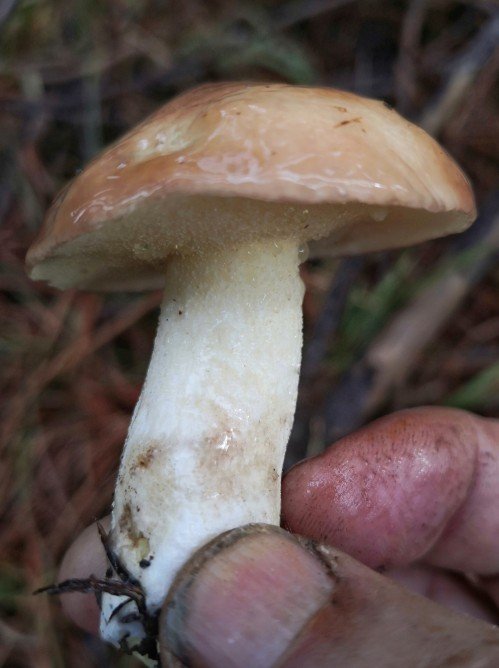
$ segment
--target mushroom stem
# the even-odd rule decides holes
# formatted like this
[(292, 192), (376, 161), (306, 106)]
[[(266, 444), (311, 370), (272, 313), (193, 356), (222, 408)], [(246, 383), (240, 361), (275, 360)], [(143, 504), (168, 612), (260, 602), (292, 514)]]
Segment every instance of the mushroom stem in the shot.
[(295, 410), (302, 344), (302, 312), (303, 286), (299, 275), (300, 251), (297, 241), (251, 242), (234, 250), (214, 250), (186, 257), (176, 256), (168, 262), (166, 289), (157, 336), (147, 377), (132, 420), (121, 462), (115, 495), (111, 534), (111, 546), (129, 573), (141, 583), (150, 614), (159, 608), (178, 569), (195, 550), (222, 531), (253, 522), (279, 524), (281, 468)]

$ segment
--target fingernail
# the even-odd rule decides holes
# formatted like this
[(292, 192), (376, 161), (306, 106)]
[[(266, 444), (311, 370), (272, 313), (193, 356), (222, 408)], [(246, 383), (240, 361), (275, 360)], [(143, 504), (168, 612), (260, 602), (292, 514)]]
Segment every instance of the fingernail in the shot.
[(250, 525), (224, 534), (194, 556), (175, 581), (160, 618), (160, 643), (162, 651), (162, 666), (240, 667), (247, 666), (270, 667), (284, 654), (302, 628), (330, 598), (335, 587), (334, 577), (312, 545), (298, 539), (277, 527), (266, 525)]

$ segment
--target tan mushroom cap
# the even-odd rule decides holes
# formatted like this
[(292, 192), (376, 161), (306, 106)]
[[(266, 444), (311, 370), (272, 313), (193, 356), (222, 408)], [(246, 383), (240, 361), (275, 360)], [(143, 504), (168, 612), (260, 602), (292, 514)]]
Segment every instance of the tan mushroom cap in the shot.
[(96, 289), (140, 289), (160, 283), (168, 255), (193, 253), (207, 247), (228, 246), (258, 239), (298, 238), (301, 242), (315, 241), (314, 250), (327, 253), (351, 254), (408, 245), (465, 229), (475, 217), (474, 200), (468, 181), (457, 166), (432, 138), (382, 103), (337, 90), (273, 84), (222, 83), (202, 86), (177, 97), (99, 156), (63, 191), (49, 212), (39, 237), (26, 257), (33, 277), (63, 288), (75, 286)]

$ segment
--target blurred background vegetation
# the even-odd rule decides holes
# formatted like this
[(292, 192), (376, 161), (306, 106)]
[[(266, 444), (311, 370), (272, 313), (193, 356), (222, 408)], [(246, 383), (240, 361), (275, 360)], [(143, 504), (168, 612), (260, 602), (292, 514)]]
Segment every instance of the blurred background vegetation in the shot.
[(307, 262), (302, 271), (305, 284), (305, 349), (299, 403), (287, 464), (319, 451), (328, 443), (381, 413), (419, 404), (449, 404), (499, 418), (499, 3), (493, 0), (246, 0), (0, 0), (0, 412), (1, 446), (0, 483), (0, 667), (135, 666), (69, 624), (60, 614), (58, 602), (30, 595), (35, 588), (52, 581), (64, 550), (83, 527), (109, 511), (115, 473), (130, 414), (140, 391), (153, 341), (160, 295), (101, 295), (56, 291), (27, 279), (23, 258), (55, 193), (98, 151), (175, 94), (198, 83), (223, 79), (279, 81), (339, 87), (382, 99), (433, 134), (461, 164), (473, 181), (480, 212), (478, 223), (464, 235), (419, 246), (413, 250), (338, 261)]

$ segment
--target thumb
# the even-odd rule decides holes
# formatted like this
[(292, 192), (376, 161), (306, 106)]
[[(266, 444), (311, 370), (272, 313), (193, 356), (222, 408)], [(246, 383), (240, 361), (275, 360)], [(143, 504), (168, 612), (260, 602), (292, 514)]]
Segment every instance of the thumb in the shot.
[(160, 617), (160, 645), (163, 666), (224, 667), (295, 667), (347, 666), (357, 668), (376, 666), (418, 668), (457, 665), (499, 666), (499, 629), (454, 613), (404, 589), (337, 550), (295, 537), (279, 528), (265, 525), (250, 525), (221, 535), (192, 558), (175, 581)]

